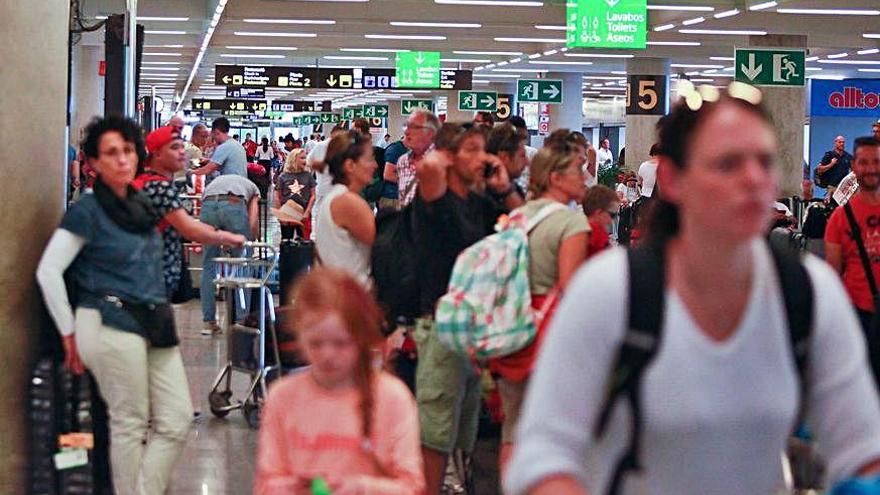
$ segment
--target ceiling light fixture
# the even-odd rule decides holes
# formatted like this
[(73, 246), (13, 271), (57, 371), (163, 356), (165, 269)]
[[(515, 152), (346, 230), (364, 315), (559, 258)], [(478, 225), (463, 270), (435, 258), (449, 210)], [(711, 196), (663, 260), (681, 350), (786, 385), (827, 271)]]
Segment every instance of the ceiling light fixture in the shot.
[(861, 50), (856, 53), (859, 55), (868, 55), (873, 54), (880, 53), (880, 49), (876, 48), (871, 48), (873, 49), (867, 49)]
[(546, 69), (522, 69), (511, 68), (507, 69), (494, 69), (494, 72), (514, 72), (543, 73), (550, 72)]
[(567, 41), (563, 38), (564, 39), (556, 38), (535, 38), (513, 37), (495, 37), (493, 41), (500, 42), (512, 42), (535, 43), (563, 43)]
[(717, 61), (735, 61), (735, 57), (734, 57), (733, 57), (713, 56), (715, 57), (710, 57), (709, 56), (710, 60)]
[(666, 24), (658, 26), (652, 29), (656, 32), (660, 32), (672, 29), (675, 27), (675, 23), (668, 23), (670, 24)]
[(295, 51), (299, 49), (296, 47), (266, 46), (257, 46), (227, 45), (226, 48), (233, 50), (256, 50), (279, 51)]
[(563, 31), (567, 31), (568, 27), (564, 25), (534, 25), (534, 28), (541, 30)]
[(862, 36), (867, 39), (880, 39), (880, 33), (864, 33)]
[(184, 35), (188, 33), (186, 31), (170, 30), (145, 30), (144, 32), (145, 34), (166, 35)]
[(843, 52), (839, 53), (827, 55), (828, 60), (829, 59), (835, 59), (847, 57), (849, 54), (846, 52)]
[(346, 52), (376, 53), (397, 53), (410, 52), (410, 49), (397, 49), (375, 48), (339, 48), (339, 51)]
[(819, 60), (818, 63), (823, 64), (849, 65), (880, 65), (880, 60)]
[(774, 7), (778, 5), (778, 1), (768, 1), (762, 3), (756, 4), (749, 7), (749, 11), (758, 11), (763, 10)]
[(474, 51), (459, 50), (451, 52), (455, 54), (466, 55), (491, 55), (516, 56), (523, 55), (523, 52), (513, 51)]
[(365, 34), (364, 37), (368, 39), (385, 39), (408, 40), (429, 40), (442, 41), (447, 39), (447, 36), (433, 35), (407, 35), (385, 34)]
[(695, 18), (683, 21), (682, 24), (688, 26), (698, 24), (703, 22), (706, 20), (705, 17), (698, 17), (696, 18)]
[(182, 56), (182, 53), (170, 52), (165, 53), (155, 52), (143, 52), (142, 55), (147, 56), (161, 56), (178, 57)]
[(323, 57), (324, 59), (333, 60), (347, 60), (370, 61), (387, 61), (390, 59), (387, 57), (371, 56), (332, 56), (328, 55)]
[(290, 24), (313, 25), (336, 25), (336, 20), (320, 20), (298, 19), (276, 19), (254, 18), (246, 18), (242, 20), (247, 23), (274, 24)]
[(647, 41), (646, 44), (652, 46), (701, 46), (701, 42), (683, 41)]
[(535, 53), (528, 56), (529, 59), (536, 59), (541, 57), (543, 55), (539, 53)]
[(717, 35), (732, 35), (755, 36), (763, 36), (767, 35), (767, 31), (755, 30), (731, 30), (709, 29), (681, 29), (677, 32), (684, 34), (694, 34)]
[(268, 59), (282, 59), (286, 56), (275, 54), (229, 54), (225, 53), (220, 55), (221, 58), (245, 58)]
[(455, 58), (441, 58), (440, 61), (450, 63), (489, 63), (493, 61), (490, 59), (477, 59)]
[(430, 27), (453, 28), (481, 28), (483, 24), (477, 23), (457, 23), (435, 22), (422, 22), (400, 21), (390, 21), (389, 24), (398, 27)]
[(615, 54), (593, 53), (567, 53), (563, 56), (567, 57), (590, 58), (622, 58), (626, 59), (636, 57), (632, 54)]
[(233, 35), (240, 36), (263, 37), (284, 37), (307, 38), (314, 38), (318, 35), (314, 33), (299, 33), (291, 32), (293, 33), (271, 32), (259, 32), (239, 31), (235, 31)]
[(145, 65), (183, 65), (179, 62), (175, 62), (155, 61), (143, 61), (142, 64)]
[(833, 80), (844, 80), (845, 78), (844, 76), (840, 75), (833, 75), (818, 74), (814, 75), (808, 75), (807, 78), (810, 79)]
[(145, 44), (143, 48), (182, 48), (185, 46), (181, 44), (167, 44), (153, 45), (149, 45)]
[(859, 72), (872, 73), (876, 73), (880, 72), (880, 69), (874, 68), (862, 68), (858, 69)]
[(506, 0), (434, 0), (435, 4), (450, 5), (490, 6), (500, 6), (523, 7), (544, 7), (544, 1), (528, 1)]
[(806, 62), (811, 62), (819, 60), (820, 57), (816, 56), (812, 56), (805, 59)]
[(552, 49), (554, 50), (550, 50), (543, 52), (544, 57), (545, 56), (550, 56), (554, 55), (558, 53), (558, 50)]
[(649, 4), (647, 7), (648, 10), (669, 11), (694, 12), (694, 11), (711, 12), (715, 10), (715, 8), (710, 6), (702, 6), (680, 5), (653, 5)]
[(713, 69), (721, 69), (725, 67), (723, 65), (701, 64), (692, 64), (678, 63), (674, 63), (669, 66), (673, 68), (692, 68)]
[(803, 8), (778, 8), (775, 12), (783, 14), (794, 14), (817, 15), (834, 15), (867, 16), (876, 16), (880, 15), (880, 10), (866, 9), (825, 9)]
[(719, 19), (730, 17), (734, 16), (739, 14), (741, 12), (737, 9), (733, 9), (725, 11), (715, 14), (714, 13), (714, 18)]
[(573, 61), (543, 61), (537, 60), (539, 61), (529, 61), (529, 64), (552, 65), (573, 65), (577, 66), (582, 65), (593, 65), (593, 62), (585, 61), (581, 62)]
[(521, 76), (514, 74), (482, 74), (478, 77), (493, 78), (518, 78)]
[(216, 29), (224, 12), (229, 0), (219, 0), (211, 19), (211, 21), (202, 40), (202, 43), (180, 97), (175, 108), (174, 113), (178, 112), (186, 99), (187, 93), (195, 78)]

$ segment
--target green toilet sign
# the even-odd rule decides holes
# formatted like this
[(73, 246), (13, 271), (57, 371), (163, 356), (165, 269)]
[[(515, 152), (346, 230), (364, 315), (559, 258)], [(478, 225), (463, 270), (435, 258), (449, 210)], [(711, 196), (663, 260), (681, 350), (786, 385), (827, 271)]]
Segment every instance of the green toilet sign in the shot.
[(750, 48), (738, 49), (735, 53), (735, 80), (755, 85), (793, 86), (805, 86), (805, 54), (804, 50)]
[(552, 104), (561, 104), (563, 100), (563, 80), (537, 79), (519, 79), (517, 83), (518, 102), (523, 103), (528, 102), (532, 102)]
[(497, 92), (491, 92), (459, 91), (458, 96), (458, 109), (461, 111), (496, 111), (497, 107)]
[(396, 54), (396, 72), (397, 86), (407, 88), (440, 88), (440, 52), (431, 52), (415, 51), (413, 52), (401, 52)]
[(434, 112), (433, 100), (427, 99), (403, 99), (401, 102), (401, 114), (405, 116), (413, 113), (418, 110), (422, 110), (430, 112)]
[(645, 49), (647, 40), (647, 0), (567, 0), (566, 45), (570, 48), (592, 48)]

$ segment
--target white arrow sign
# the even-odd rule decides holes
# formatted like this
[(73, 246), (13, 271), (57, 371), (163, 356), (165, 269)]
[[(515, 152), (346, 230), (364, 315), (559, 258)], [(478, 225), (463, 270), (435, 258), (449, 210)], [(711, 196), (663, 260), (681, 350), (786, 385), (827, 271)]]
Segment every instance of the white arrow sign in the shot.
[(742, 72), (752, 81), (759, 75), (760, 75), (763, 69), (763, 65), (759, 64), (756, 68), (755, 63), (755, 54), (751, 52), (748, 56), (749, 65), (742, 64), (741, 67)]
[(554, 85), (549, 85), (548, 88), (543, 90), (543, 94), (549, 95), (550, 99), (555, 99), (559, 94), (560, 92), (558, 87)]
[(387, 110), (385, 107), (381, 107), (377, 109), (377, 112), (379, 116), (383, 116), (383, 117), (387, 115)]
[(612, 8), (616, 6), (619, 2), (621, 0), (605, 0), (609, 7)]
[(486, 106), (491, 107), (495, 105), (495, 100), (491, 95), (487, 95), (481, 100), (480, 101)]
[(423, 64), (425, 59), (424, 58), (422, 52), (418, 52), (416, 58), (415, 56), (415, 60), (419, 65)]
[(223, 83), (227, 84), (231, 81), (231, 77), (227, 75), (225, 76), (223, 76), (222, 81)]

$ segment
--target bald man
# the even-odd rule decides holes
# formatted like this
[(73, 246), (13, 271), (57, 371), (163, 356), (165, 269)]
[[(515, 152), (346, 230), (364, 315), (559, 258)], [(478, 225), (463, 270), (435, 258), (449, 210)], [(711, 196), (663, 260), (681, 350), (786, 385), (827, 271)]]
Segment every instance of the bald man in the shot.
[(833, 194), (840, 182), (850, 171), (850, 166), (852, 157), (849, 153), (845, 151), (845, 138), (842, 136), (837, 136), (834, 141), (834, 148), (830, 151), (826, 152), (817, 167), (815, 175), (817, 180), (817, 185), (827, 188), (829, 195)]
[(181, 115), (174, 115), (168, 122), (166, 125), (175, 128), (179, 134), (181, 133), (185, 125), (185, 121)]

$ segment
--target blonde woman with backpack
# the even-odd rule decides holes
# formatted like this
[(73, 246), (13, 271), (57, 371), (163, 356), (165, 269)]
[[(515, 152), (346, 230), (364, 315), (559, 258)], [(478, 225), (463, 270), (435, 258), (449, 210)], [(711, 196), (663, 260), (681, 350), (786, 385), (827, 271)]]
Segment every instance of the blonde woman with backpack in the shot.
[(527, 384), (542, 337), (544, 328), (549, 321), (557, 299), (577, 269), (585, 261), (590, 228), (586, 216), (579, 210), (569, 209), (567, 205), (582, 198), (585, 190), (581, 160), (569, 146), (559, 148), (541, 148), (531, 163), (529, 190), (533, 199), (518, 209), (529, 221), (540, 214), (546, 216), (529, 233), (529, 281), (532, 305), (541, 319), (535, 341), (527, 347), (511, 355), (490, 360), (490, 368), (496, 377), (505, 418), (502, 428), (502, 443), (499, 455), (499, 462), (502, 475), (513, 449), (514, 434)]

